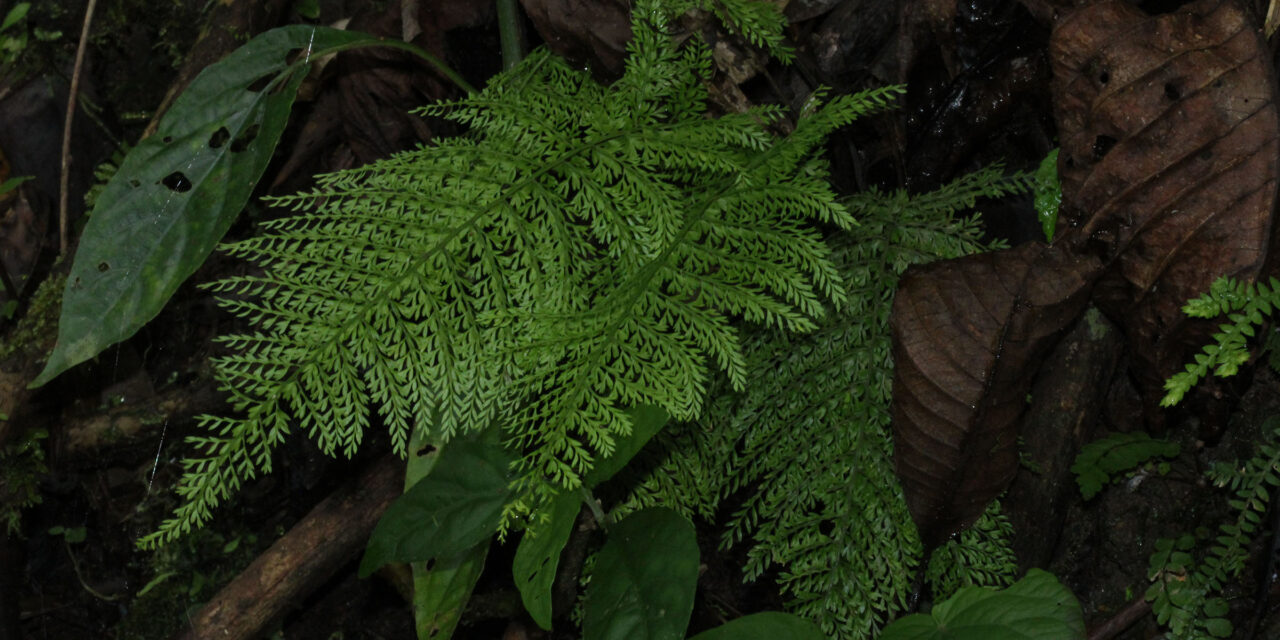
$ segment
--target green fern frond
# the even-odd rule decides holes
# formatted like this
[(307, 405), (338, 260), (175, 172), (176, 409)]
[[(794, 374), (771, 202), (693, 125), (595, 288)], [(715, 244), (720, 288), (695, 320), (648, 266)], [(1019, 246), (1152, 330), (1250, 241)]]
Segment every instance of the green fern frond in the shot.
[(936, 603), (954, 595), (961, 587), (971, 586), (1000, 588), (1012, 584), (1018, 572), (1017, 559), (1011, 547), (1013, 525), (1002, 512), (1000, 502), (996, 499), (973, 525), (937, 549), (930, 558), (926, 573)]
[(1267, 283), (1241, 282), (1229, 277), (1222, 277), (1212, 283), (1209, 291), (1185, 304), (1182, 310), (1190, 317), (1211, 318), (1226, 314), (1228, 322), (1219, 326), (1220, 332), (1213, 334), (1213, 343), (1205, 346), (1202, 352), (1194, 356), (1194, 362), (1187, 364), (1184, 371), (1171, 376), (1165, 383), (1166, 394), (1160, 405), (1168, 407), (1178, 404), (1188, 391), (1211, 372), (1218, 377), (1233, 376), (1251, 357), (1247, 341), (1280, 304), (1280, 282), (1273, 278)]
[(697, 418), (714, 365), (739, 390), (749, 374), (735, 319), (792, 331), (811, 330), (825, 314), (824, 303), (844, 301), (844, 284), (813, 221), (847, 229), (855, 222), (827, 187), (825, 164), (814, 154), (828, 132), (888, 103), (902, 91), (896, 86), (833, 99), (799, 121), (792, 136), (776, 140), (764, 128), (782, 114), (770, 107), (713, 119), (705, 118), (707, 54), (701, 47), (676, 48), (662, 32), (663, 15), (652, 1), (640, 4), (626, 74), (610, 88), (541, 50), (473, 97), (421, 110), (466, 125), (471, 133), (360, 168), (323, 176), (313, 191), (274, 200), (300, 214), (264, 225), (268, 233), (227, 247), (229, 254), (261, 265), (262, 273), (212, 283), (223, 307), (252, 324), (255, 332), (221, 339), (232, 353), (214, 361), (219, 387), (229, 395), (236, 417), (201, 417), (210, 435), (192, 440), (202, 456), (188, 462), (179, 491), (185, 503), (147, 542), (167, 541), (199, 524), (246, 479), (271, 470), (271, 451), (295, 429), (306, 432), (326, 454), (352, 454), (375, 417), (389, 429), (395, 450), (402, 455), (412, 429), (436, 429), (441, 439), (500, 423), (519, 456), (518, 502), (508, 507), (507, 520), (528, 513), (551, 494), (580, 486), (581, 476), (631, 428), (625, 407), (655, 404), (681, 420)]
[(748, 369), (745, 393), (726, 380), (716, 385), (706, 415), (694, 424), (659, 434), (661, 448), (619, 512), (659, 504), (713, 519), (725, 503), (739, 505), (730, 516), (723, 540), (725, 547), (745, 541), (750, 545), (745, 573), (749, 579), (779, 567), (781, 587), (793, 598), (791, 609), (814, 620), (831, 636), (844, 639), (869, 638), (902, 608), (922, 549), (892, 468), (889, 403), (893, 378), (888, 323), (891, 298), (898, 277), (909, 265), (985, 250), (976, 218), (956, 218), (955, 212), (972, 207), (976, 199), (1026, 191), (1031, 181), (1025, 174), (1004, 176), (997, 166), (967, 176), (930, 194), (865, 192), (844, 201), (859, 225), (827, 238), (849, 294), (810, 334), (796, 335), (774, 330), (755, 330), (742, 336)]
[(1205, 473), (1216, 486), (1230, 489), (1234, 495), (1227, 503), (1236, 513), (1235, 521), (1222, 524), (1205, 557), (1196, 563), (1190, 553), (1194, 547), (1193, 536), (1185, 535), (1176, 540), (1164, 539), (1157, 542), (1157, 551), (1150, 558), (1149, 579), (1153, 582), (1146, 595), (1159, 622), (1168, 628), (1170, 639), (1183, 640), (1231, 637), (1232, 626), (1226, 617), (1229, 607), (1221, 594), (1228, 583), (1240, 577), (1251, 557), (1251, 549), (1270, 505), (1272, 492), (1280, 488), (1280, 417), (1271, 417), (1262, 426), (1263, 437), (1253, 457), (1239, 464), (1217, 462)]
[(669, 4), (673, 13), (683, 13), (693, 10), (702, 10), (709, 11), (732, 32), (740, 36), (753, 45), (764, 49), (773, 57), (785, 63), (791, 62), (794, 58), (794, 50), (784, 43), (783, 32), (786, 22), (780, 4), (770, 1), (763, 2), (755, 0), (675, 0)]

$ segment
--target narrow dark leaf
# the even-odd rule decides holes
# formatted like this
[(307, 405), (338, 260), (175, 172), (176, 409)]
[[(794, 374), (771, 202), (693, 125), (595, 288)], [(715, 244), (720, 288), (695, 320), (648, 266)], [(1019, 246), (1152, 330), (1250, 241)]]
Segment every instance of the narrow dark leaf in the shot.
[(552, 588), (559, 563), (560, 554), (568, 540), (577, 516), (581, 508), (581, 499), (577, 493), (561, 494), (545, 508), (547, 520), (525, 531), (514, 557), (512, 571), (515, 583), (526, 609), (535, 622), (544, 629), (551, 630), (552, 608)]

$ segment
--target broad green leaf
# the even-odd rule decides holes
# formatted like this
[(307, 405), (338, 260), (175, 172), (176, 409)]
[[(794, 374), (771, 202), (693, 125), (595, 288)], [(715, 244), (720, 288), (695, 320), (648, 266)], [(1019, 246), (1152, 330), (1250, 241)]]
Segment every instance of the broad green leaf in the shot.
[(27, 14), (30, 8), (30, 2), (22, 2), (15, 5), (6, 15), (2, 23), (0, 21), (0, 32), (3, 32), (24, 18)]
[(569, 538), (576, 518), (581, 508), (581, 496), (576, 492), (560, 494), (533, 520), (538, 521), (542, 515), (548, 516), (547, 520), (529, 528), (524, 534), (514, 557), (512, 570), (516, 585), (525, 606), (533, 620), (544, 629), (550, 630), (552, 613), (552, 589), (561, 552)]
[(263, 33), (200, 73), (162, 118), (155, 133), (132, 149), (100, 195), (82, 235), (64, 291), (57, 342), (46, 366), (31, 386), (36, 387), (132, 335), (158, 313), (173, 293), (204, 261), (242, 209), (273, 154), (311, 59), (332, 50), (381, 43), (371, 35), (296, 24)]
[(490, 543), (486, 540), (460, 553), (436, 559), (435, 563), (419, 562), (411, 563), (414, 580), (414, 590), (413, 605), (417, 637), (435, 640), (448, 640), (457, 626), (464, 609), (483, 569)]
[(360, 566), (360, 576), (365, 577), (385, 563), (421, 561), (458, 554), (489, 538), (497, 529), (503, 507), (510, 499), (510, 457), (500, 444), (455, 439), (441, 450), (439, 458), (431, 472), (392, 504), (375, 527)]
[(1214, 618), (1204, 621), (1204, 626), (1207, 632), (1215, 637), (1222, 638), (1226, 638), (1230, 637), (1233, 631), (1233, 626), (1228, 620), (1221, 618)]
[(739, 618), (694, 636), (691, 640), (826, 640), (827, 636), (813, 623), (792, 614), (777, 612), (761, 612)]
[(1073, 594), (1051, 574), (1038, 569), (1031, 569), (1023, 579), (1003, 590), (969, 587), (962, 588), (951, 598), (935, 606), (930, 614), (915, 614), (904, 617), (888, 626), (880, 636), (880, 640), (989, 640), (993, 638), (1004, 640), (1082, 640), (1086, 635), (1080, 607)]
[(604, 546), (597, 555), (595, 568), (586, 595), (583, 626), (583, 640), (679, 640), (683, 638), (692, 610), (697, 578), (699, 555), (694, 528), (687, 518), (668, 508), (653, 508), (635, 512), (613, 527)]
[(1061, 203), (1062, 193), (1057, 168), (1059, 151), (1056, 147), (1042, 161), (1035, 174), (1034, 207), (1043, 229), (1047, 242), (1052, 242), (1057, 223), (1058, 213)]
[(583, 486), (590, 489), (607, 480), (624, 467), (631, 459), (669, 420), (669, 416), (662, 408), (646, 405), (628, 409), (627, 413), (632, 423), (632, 431), (628, 436), (616, 438), (614, 451), (608, 456), (598, 460), (590, 472), (585, 475)]
[[(513, 573), (516, 584), (526, 608), (535, 622), (544, 629), (550, 629), (552, 612), (551, 592), (561, 551), (568, 540), (581, 505), (581, 496), (575, 492), (560, 495), (543, 509), (534, 519), (538, 524), (526, 531), (517, 550), (513, 565)], [(623, 467), (669, 420), (668, 414), (659, 407), (642, 406), (627, 410), (633, 426), (631, 433), (616, 440), (613, 452), (608, 456), (599, 460), (584, 481), (584, 487), (589, 489), (607, 480)]]
[[(410, 567), (413, 578), (413, 610), (417, 637), (435, 640), (448, 640), (456, 628), (483, 568), (491, 541), (486, 539), (457, 554), (435, 558), (431, 561), (410, 562)], [(440, 460), (445, 443), (436, 417), (430, 428), (413, 429), (406, 463), (405, 488), (410, 490), (433, 472)], [(486, 446), (497, 446), (499, 431), (491, 428), (475, 439)]]

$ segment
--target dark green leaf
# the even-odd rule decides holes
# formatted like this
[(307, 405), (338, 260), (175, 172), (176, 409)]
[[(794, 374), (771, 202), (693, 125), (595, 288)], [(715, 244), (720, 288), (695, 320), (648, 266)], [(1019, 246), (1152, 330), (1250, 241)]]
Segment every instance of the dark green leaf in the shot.
[[(560, 554), (568, 539), (580, 508), (581, 497), (576, 493), (567, 493), (559, 496), (534, 519), (542, 523), (526, 531), (517, 550), (513, 565), (514, 578), (526, 608), (535, 622), (545, 629), (551, 629), (551, 589), (555, 576)], [(625, 437), (616, 439), (612, 454), (597, 461), (596, 465), (585, 477), (584, 486), (589, 489), (607, 480), (624, 466), (669, 420), (668, 414), (659, 407), (641, 406), (627, 410), (632, 424), (632, 432)]]
[(460, 553), (489, 538), (496, 531), (503, 507), (510, 499), (510, 457), (499, 444), (455, 440), (443, 448), (434, 469), (391, 505), (375, 528), (360, 566), (360, 576), (365, 577), (384, 564), (397, 561), (404, 562), (421, 561)]
[[(311, 58), (333, 48), (379, 43), (372, 35), (297, 24), (263, 33), (198, 75), (161, 120), (155, 133), (132, 149), (101, 194), (85, 228), (64, 291), (57, 343), (46, 366), (31, 386), (41, 386), (60, 373), (130, 336), (158, 313), (179, 285), (203, 263), (245, 204), (272, 156)], [(289, 54), (300, 49), (305, 55), (291, 63)]]
[(448, 640), (459, 623), (461, 615), (483, 570), (490, 543), (486, 540), (458, 554), (439, 558), (429, 567), (424, 563), (412, 563), (414, 585), (413, 608), (418, 637), (436, 640)]
[(516, 586), (530, 615), (539, 626), (547, 630), (551, 629), (552, 601), (551, 590), (555, 577), (561, 552), (568, 540), (582, 503), (578, 493), (561, 494), (545, 508), (545, 512), (534, 519), (539, 521), (541, 515), (546, 515), (549, 519), (525, 531), (515, 555), (512, 568)]
[(628, 409), (626, 413), (631, 418), (632, 430), (628, 436), (616, 439), (614, 451), (608, 456), (598, 460), (595, 466), (584, 478), (584, 487), (592, 488), (607, 480), (624, 467), (630, 460), (669, 420), (668, 413), (659, 407), (645, 405)]
[(17, 177), (12, 177), (0, 183), (0, 195), (13, 191), (23, 183), (34, 178), (31, 176), (15, 176)]
[(1221, 618), (1212, 618), (1204, 622), (1204, 626), (1207, 632), (1215, 637), (1222, 638), (1226, 638), (1231, 636), (1233, 629), (1232, 625), (1228, 620)]
[(596, 565), (586, 596), (583, 627), (583, 640), (679, 640), (683, 638), (692, 609), (698, 570), (699, 554), (693, 525), (677, 512), (663, 508), (652, 508), (631, 514), (611, 530), (608, 540), (596, 557)]
[(976, 587), (963, 587), (951, 598), (935, 606), (930, 614), (914, 614), (903, 618), (888, 626), (880, 636), (880, 640), (989, 640), (993, 638), (1004, 640), (1082, 640), (1085, 636), (1084, 623), (1079, 605), (1072, 593), (1052, 575), (1039, 569), (1031, 569), (1024, 578), (1006, 589), (999, 591)]
[(795, 615), (777, 612), (762, 612), (738, 618), (727, 623), (694, 636), (691, 640), (826, 640), (827, 636), (814, 624)]
[(7, 14), (0, 26), (0, 32), (3, 32), (24, 18), (27, 14), (30, 8), (30, 2), (22, 2), (14, 6)]

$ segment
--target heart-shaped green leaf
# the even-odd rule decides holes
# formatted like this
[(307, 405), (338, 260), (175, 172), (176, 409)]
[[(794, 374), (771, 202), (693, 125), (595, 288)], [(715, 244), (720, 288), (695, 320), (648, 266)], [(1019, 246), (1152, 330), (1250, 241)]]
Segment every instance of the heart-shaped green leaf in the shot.
[(682, 640), (692, 611), (698, 571), (699, 555), (694, 527), (687, 518), (670, 509), (652, 508), (633, 513), (611, 529), (606, 543), (596, 557), (596, 565), (586, 596), (583, 627), (583, 640)]

